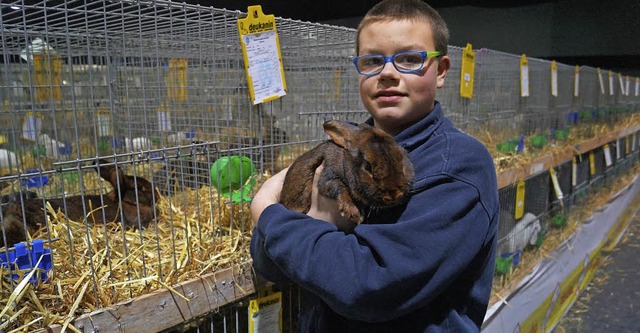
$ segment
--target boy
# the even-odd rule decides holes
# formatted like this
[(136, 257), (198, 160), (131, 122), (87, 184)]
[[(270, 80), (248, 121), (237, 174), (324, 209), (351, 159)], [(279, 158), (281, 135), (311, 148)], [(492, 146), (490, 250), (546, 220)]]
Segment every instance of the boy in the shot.
[(361, 98), (371, 117), (367, 122), (393, 135), (395, 140), (408, 151), (416, 173), (407, 205), (376, 211), (350, 233), (341, 232), (334, 224), (339, 218), (332, 200), (313, 194), (313, 206), (307, 214), (296, 213), (277, 203), (285, 173), (281, 172), (267, 181), (252, 200), (251, 213), (255, 226), (251, 246), (256, 272), (274, 282), (295, 282), (306, 292), (300, 312), (299, 327), (300, 332), (479, 332), (491, 293), (499, 212), (498, 191), (492, 157), (481, 143), (456, 129), (444, 115), (441, 106), (435, 99), (436, 89), (442, 87), (451, 62), (447, 56), (448, 29), (438, 13), (420, 0), (385, 0), (373, 7), (358, 26), (355, 66), (358, 72)]

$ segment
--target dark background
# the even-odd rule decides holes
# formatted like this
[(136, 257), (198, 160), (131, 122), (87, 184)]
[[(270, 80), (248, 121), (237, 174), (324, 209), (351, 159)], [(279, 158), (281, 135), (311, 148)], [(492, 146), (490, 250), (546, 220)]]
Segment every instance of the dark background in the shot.
[[(640, 75), (640, 0), (599, 1), (595, 0), (557, 0), (553, 1), (535, 0), (518, 1), (500, 0), (454, 0), (450, 1), (432, 0), (427, 2), (439, 11), (447, 22), (451, 32), (450, 45), (463, 47), (470, 42), (474, 48), (484, 48), (558, 61), (565, 64), (598, 67), (635, 76)], [(248, 5), (261, 5), (264, 13), (280, 17), (312, 22), (332, 24), (355, 28), (360, 19), (378, 0), (299, 0), (295, 1), (273, 0), (266, 1), (228, 0), (184, 0), (188, 3), (246, 12)]]

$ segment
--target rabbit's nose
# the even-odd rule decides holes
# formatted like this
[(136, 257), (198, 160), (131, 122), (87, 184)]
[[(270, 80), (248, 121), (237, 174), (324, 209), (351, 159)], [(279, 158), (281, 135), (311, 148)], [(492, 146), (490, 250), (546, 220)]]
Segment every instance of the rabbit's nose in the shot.
[(396, 201), (402, 197), (403, 193), (400, 191), (396, 191), (392, 192), (389, 192), (384, 195), (383, 200), (386, 203), (391, 203)]

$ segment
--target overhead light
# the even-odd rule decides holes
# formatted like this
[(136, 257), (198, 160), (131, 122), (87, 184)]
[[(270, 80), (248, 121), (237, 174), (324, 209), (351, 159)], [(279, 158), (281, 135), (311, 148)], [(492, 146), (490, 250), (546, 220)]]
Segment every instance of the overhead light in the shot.
[(9, 7), (14, 10), (19, 10), (20, 8), (20, 7), (16, 5), (13, 5)]

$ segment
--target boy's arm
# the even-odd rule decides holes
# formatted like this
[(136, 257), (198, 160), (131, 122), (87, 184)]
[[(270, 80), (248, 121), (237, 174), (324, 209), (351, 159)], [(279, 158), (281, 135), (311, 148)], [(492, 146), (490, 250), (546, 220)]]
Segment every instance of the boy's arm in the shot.
[(261, 250), (284, 275), (319, 296), (338, 313), (349, 318), (371, 322), (387, 321), (422, 307), (426, 307), (465, 272), (485, 243), (490, 227), (490, 217), (480, 202), (477, 189), (469, 184), (445, 178), (433, 182), (438, 185), (416, 194), (398, 222), (394, 224), (363, 224), (356, 227), (354, 234), (345, 234), (332, 225), (295, 212), (288, 211), (281, 205), (271, 205), (262, 215), (256, 231), (263, 239)]

